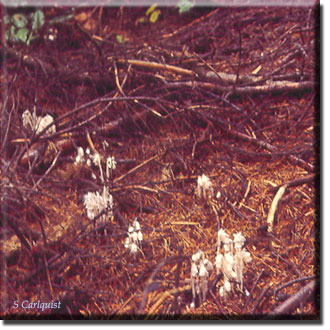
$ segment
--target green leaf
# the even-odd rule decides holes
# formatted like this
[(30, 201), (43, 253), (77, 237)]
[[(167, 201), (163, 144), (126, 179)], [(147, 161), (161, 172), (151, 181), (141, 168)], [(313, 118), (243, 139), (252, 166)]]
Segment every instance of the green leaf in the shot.
[(34, 30), (38, 30), (39, 29), (44, 25), (45, 21), (44, 15), (43, 11), (39, 10), (37, 10), (33, 15), (32, 29)]
[(6, 25), (10, 23), (10, 17), (7, 15), (5, 15), (4, 18), (4, 24)]
[(50, 24), (60, 23), (65, 22), (65, 21), (70, 19), (73, 18), (73, 14), (68, 14), (68, 15), (56, 17), (50, 20), (49, 23)]
[(146, 21), (146, 17), (142, 17), (138, 19), (137, 22), (138, 23), (145, 23)]
[(121, 44), (126, 42), (127, 41), (129, 40), (125, 37), (121, 35), (116, 35), (116, 38), (117, 42)]
[(17, 27), (20, 28), (22, 28), (26, 26), (28, 22), (27, 18), (22, 14), (14, 14), (12, 17), (13, 24)]
[(158, 19), (158, 18), (161, 13), (162, 12), (158, 9), (154, 11), (153, 11), (150, 17), (150, 21), (151, 23), (155, 23)]
[(21, 41), (25, 43), (27, 42), (27, 38), (29, 33), (29, 30), (25, 28), (22, 28), (18, 29), (16, 33), (14, 33), (12, 37), (13, 37), (13, 41)]
[(179, 7), (179, 12), (180, 14), (186, 12), (187, 12), (193, 7), (193, 3), (191, 1), (187, 0), (180, 0), (178, 4), (177, 5), (178, 9)]
[(148, 8), (148, 11), (147, 9), (146, 14), (147, 16), (154, 11), (158, 4), (156, 3), (154, 4)]

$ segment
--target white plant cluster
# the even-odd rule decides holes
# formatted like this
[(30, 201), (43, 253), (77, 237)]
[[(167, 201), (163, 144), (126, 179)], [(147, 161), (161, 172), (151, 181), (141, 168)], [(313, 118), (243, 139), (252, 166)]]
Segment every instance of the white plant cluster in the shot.
[[(54, 122), (54, 120), (52, 116), (48, 114), (47, 115), (43, 117), (39, 116), (36, 115), (35, 109), (32, 115), (29, 110), (25, 110), (23, 114), (22, 115), (22, 119), (23, 127), (28, 130), (35, 131), (37, 135), (38, 134), (42, 132), (47, 126)], [(52, 134), (56, 132), (56, 125), (52, 125), (46, 130), (45, 134)]]
[[(226, 299), (228, 294), (233, 290), (231, 282), (237, 282), (239, 285), (239, 290), (243, 293), (243, 281), (244, 263), (250, 262), (251, 258), (250, 253), (243, 247), (246, 239), (240, 232), (234, 234), (234, 240), (230, 239), (229, 235), (227, 234), (225, 230), (221, 229), (218, 232), (218, 241), (217, 254), (215, 262), (215, 266), (218, 275), (222, 271), (224, 278), (224, 284), (220, 287), (219, 292), (220, 296)], [(223, 247), (224, 253), (220, 252), (222, 245)], [(249, 295), (248, 291), (246, 291), (246, 295)]]
[(208, 177), (204, 174), (200, 175), (202, 176), (198, 176), (197, 181), (197, 193), (199, 198), (203, 197), (204, 199), (211, 198), (213, 197), (214, 193), (213, 185), (209, 177)]
[[(221, 229), (218, 231), (217, 254), (214, 265), (218, 274), (222, 273), (224, 277), (224, 284), (219, 288), (219, 293), (222, 298), (226, 299), (229, 293), (233, 291), (232, 282), (237, 283), (239, 290), (243, 293), (244, 288), (243, 283), (244, 264), (252, 260), (249, 252), (244, 248), (245, 238), (240, 232), (236, 233), (233, 240), (228, 235), (225, 230)], [(206, 259), (203, 251), (200, 250), (193, 255), (192, 254), (191, 269), (191, 275), (190, 279), (192, 290), (193, 300), (189, 308), (195, 308), (196, 298), (198, 295), (200, 304), (205, 300), (208, 288), (208, 280), (210, 272), (213, 268), (212, 263), (207, 259)], [(249, 293), (246, 289), (245, 294), (249, 296)], [(221, 253), (222, 247), (224, 252)]]
[(105, 211), (105, 213), (98, 218), (95, 224), (97, 227), (102, 225), (106, 225), (109, 218), (112, 218), (113, 214), (113, 208), (114, 204), (112, 195), (109, 193), (108, 188), (104, 186), (102, 194), (98, 192), (89, 192), (85, 194), (83, 198), (85, 207), (87, 212), (87, 217), (91, 220), (93, 219), (102, 212)]
[(189, 306), (194, 309), (196, 302), (197, 295), (201, 304), (206, 298), (208, 287), (208, 283), (209, 275), (213, 268), (212, 264), (205, 256), (204, 251), (199, 250), (192, 256), (191, 269), (191, 283), (193, 299), (191, 305)]
[(140, 225), (137, 218), (135, 218), (132, 225), (131, 224), (128, 228), (127, 236), (124, 244), (125, 248), (129, 249), (130, 253), (134, 255), (137, 253), (138, 249), (141, 249), (141, 245), (143, 240), (143, 234), (142, 234)]
[[(87, 217), (92, 220), (93, 219), (102, 212), (104, 211), (104, 214), (97, 219), (95, 223), (96, 227), (107, 224), (109, 218), (111, 219), (113, 216), (113, 209), (114, 207), (113, 196), (110, 194), (109, 189), (106, 185), (102, 166), (102, 159), (101, 155), (96, 151), (93, 155), (88, 147), (85, 152), (82, 147), (78, 147), (76, 156), (74, 164), (78, 165), (86, 162), (87, 166), (91, 166), (93, 162), (93, 164), (99, 168), (100, 174), (100, 178), (103, 184), (103, 192), (100, 194), (98, 191), (94, 192), (89, 192), (83, 196), (84, 205), (86, 209), (87, 213)], [(116, 168), (116, 162), (114, 157), (109, 156), (105, 162), (106, 170), (105, 168), (106, 176), (107, 181), (110, 177), (110, 171)]]
[[(93, 155), (91, 152), (89, 148), (87, 147), (85, 151), (82, 147), (78, 147), (77, 150), (77, 155), (74, 162), (75, 165), (86, 163), (86, 165), (90, 167), (93, 164), (97, 167), (99, 168), (101, 181), (104, 183), (104, 175), (102, 165), (102, 156), (97, 152), (96, 151)], [(116, 169), (117, 162), (116, 161), (114, 157), (115, 156), (108, 156), (105, 161), (105, 168), (106, 178), (109, 179), (111, 175), (110, 174), (112, 170)]]

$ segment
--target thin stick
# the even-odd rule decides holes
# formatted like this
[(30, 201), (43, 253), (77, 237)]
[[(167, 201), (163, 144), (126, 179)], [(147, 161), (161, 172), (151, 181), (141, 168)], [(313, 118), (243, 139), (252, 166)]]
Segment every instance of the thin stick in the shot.
[[(174, 72), (176, 73), (185, 75), (193, 77), (196, 75), (194, 71), (182, 68), (175, 66), (153, 62), (138, 60), (127, 59), (129, 60), (121, 59), (119, 59), (118, 62), (122, 64), (126, 63), (137, 66), (144, 67), (151, 69), (160, 69)], [(108, 59), (112, 59), (112, 57), (108, 57)]]
[(33, 191), (41, 182), (49, 173), (54, 167), (62, 151), (60, 150), (59, 150), (53, 161), (51, 165), (47, 170), (43, 176), (36, 182), (31, 191)]
[(270, 208), (267, 219), (268, 228), (268, 232), (272, 232), (273, 230), (273, 225), (275, 213), (277, 209), (278, 204), (280, 200), (284, 194), (287, 187), (287, 185), (282, 185), (284, 186), (281, 186), (275, 196)]
[(138, 165), (121, 176), (115, 179), (114, 180), (113, 182), (114, 184), (120, 181), (126, 177), (127, 176), (135, 172), (139, 169), (147, 164), (152, 161), (162, 156), (162, 154), (158, 154), (146, 160)]
[(266, 270), (262, 269), (257, 278), (250, 292), (250, 294), (243, 308), (242, 313), (243, 314), (245, 313), (246, 307), (247, 307), (249, 303), (252, 298), (252, 294), (254, 291), (256, 287), (256, 286), (261, 278), (265, 271)]
[(86, 136), (88, 143), (90, 147), (94, 153), (98, 153), (92, 140), (88, 131), (87, 130)]
[(217, 306), (222, 315), (223, 315), (227, 318), (225, 319), (229, 319), (231, 318), (227, 315), (219, 302), (212, 291), (210, 290), (209, 292), (213, 300)]

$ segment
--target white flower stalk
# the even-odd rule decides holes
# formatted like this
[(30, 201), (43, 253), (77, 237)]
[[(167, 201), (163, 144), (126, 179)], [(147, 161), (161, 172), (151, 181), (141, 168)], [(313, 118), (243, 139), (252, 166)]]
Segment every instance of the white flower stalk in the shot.
[(225, 230), (221, 229), (218, 232), (218, 239), (217, 244), (218, 244), (217, 248), (217, 252), (218, 254), (222, 246), (223, 245), (221, 244), (226, 245), (226, 249), (230, 248), (230, 244), (231, 246), (232, 242)]
[[(239, 290), (243, 293), (243, 281), (244, 263), (251, 262), (251, 257), (249, 252), (243, 247), (246, 239), (240, 232), (233, 235), (234, 237), (234, 241), (231, 240), (225, 230), (221, 229), (218, 232), (218, 241), (217, 254), (216, 258), (215, 263), (217, 274), (223, 273), (224, 277), (224, 282), (223, 286), (219, 290), (220, 296), (226, 299), (228, 294), (233, 290), (231, 282), (235, 281), (239, 283)], [(223, 245), (224, 254), (220, 253), (220, 250)], [(246, 291), (247, 296), (248, 295), (248, 291)], [(234, 244), (235, 250), (233, 247)]]
[(102, 143), (103, 148), (104, 152), (109, 146), (109, 144), (105, 139)]
[(42, 117), (38, 117), (40, 118), (40, 122), (37, 128), (36, 134), (38, 134), (44, 130), (49, 124), (51, 126), (46, 130), (46, 134), (52, 134), (56, 132), (56, 126), (54, 125), (51, 125), (53, 123), (54, 121), (53, 117), (48, 114), (47, 115), (41, 118)]
[(92, 154), (92, 159), (95, 166), (99, 167), (100, 173), (100, 178), (102, 182), (103, 183), (104, 183), (104, 179), (102, 166), (101, 161), (101, 155), (97, 152), (95, 152), (93, 156)]
[(246, 239), (240, 232), (236, 234), (234, 234), (235, 254), (234, 261), (234, 265), (235, 271), (237, 275), (237, 280), (239, 283), (239, 288), (242, 293), (243, 291), (243, 279), (244, 263), (248, 263), (252, 260), (249, 252), (244, 248), (243, 247)]
[[(77, 165), (86, 162), (87, 167), (91, 167), (92, 163), (97, 167), (98, 167), (100, 173), (99, 177), (104, 185), (105, 181), (102, 164), (103, 158), (100, 153), (96, 151), (93, 155), (88, 147), (86, 149), (85, 153), (83, 147), (78, 147), (77, 150), (77, 155), (75, 159), (74, 164)], [(111, 157), (107, 157), (105, 161), (105, 167), (106, 177), (107, 179), (111, 178), (112, 174), (110, 174), (116, 167), (117, 163), (114, 157), (112, 155)], [(96, 177), (94, 173), (92, 173), (92, 178), (96, 180)], [(25, 120), (28, 121), (28, 119)]]
[(224, 285), (220, 287), (219, 292), (220, 296), (224, 298), (225, 300), (227, 296), (232, 290), (231, 284), (228, 279), (225, 279), (224, 281)]
[(77, 150), (77, 155), (75, 159), (74, 164), (77, 165), (84, 163), (85, 161), (84, 149), (82, 147), (78, 147)]
[(189, 307), (194, 308), (197, 295), (198, 295), (200, 304), (205, 301), (208, 289), (208, 284), (209, 274), (211, 270), (212, 272), (213, 267), (212, 263), (206, 258), (203, 251), (199, 250), (192, 256), (191, 269), (191, 275), (190, 277), (192, 290), (193, 300)]
[(109, 156), (108, 158), (107, 156), (106, 163), (106, 176), (108, 180), (110, 177), (110, 172), (115, 169), (116, 169), (117, 162), (116, 161), (114, 157), (113, 156)]
[(32, 115), (29, 110), (25, 110), (22, 115), (22, 119), (23, 127), (26, 129), (34, 130), (35, 125), (37, 121), (36, 115), (34, 111), (33, 115)]
[(104, 186), (102, 194), (98, 192), (89, 192), (84, 195), (84, 204), (87, 211), (87, 217), (91, 220), (93, 219), (106, 209), (110, 209), (97, 219), (95, 223), (96, 227), (107, 224), (109, 218), (112, 218), (113, 214), (113, 209), (114, 205), (112, 196), (109, 192), (107, 187)]
[(137, 252), (139, 248), (140, 250), (143, 239), (143, 235), (142, 234), (140, 225), (137, 218), (135, 218), (132, 226), (131, 224), (128, 228), (127, 236), (124, 243), (125, 248), (129, 249), (130, 253), (134, 255), (137, 253)]
[(197, 193), (199, 198), (203, 197), (204, 199), (211, 198), (212, 198), (214, 194), (213, 185), (210, 179), (210, 178), (203, 174), (203, 175), (198, 177), (197, 182)]
[[(215, 264), (217, 273), (218, 275), (221, 271), (223, 273), (224, 279), (224, 284), (221, 288), (220, 286), (219, 292), (221, 297), (227, 298), (227, 294), (231, 292), (232, 290), (231, 281), (235, 280), (237, 276), (235, 271), (234, 268), (234, 259), (232, 254), (229, 248), (226, 248), (224, 254), (220, 253), (217, 254)], [(223, 246), (228, 247), (228, 243)]]
[[(46, 116), (42, 117), (38, 116), (37, 118), (35, 110), (32, 115), (29, 110), (25, 110), (23, 114), (22, 115), (22, 119), (23, 127), (30, 130), (35, 131), (37, 135), (38, 134), (42, 132), (46, 127), (54, 122), (54, 121), (53, 117), (48, 114)], [(52, 134), (56, 132), (56, 128), (55, 125), (51, 125), (46, 131), (45, 133), (48, 134)]]

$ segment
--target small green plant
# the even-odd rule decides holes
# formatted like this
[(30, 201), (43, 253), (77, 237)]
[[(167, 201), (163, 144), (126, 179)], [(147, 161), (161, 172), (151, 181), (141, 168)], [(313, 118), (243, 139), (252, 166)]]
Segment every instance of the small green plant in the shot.
[(128, 41), (129, 39), (126, 37), (120, 34), (118, 34), (117, 36), (116, 34), (116, 39), (118, 43), (122, 44)]
[(156, 3), (152, 5), (147, 9), (147, 10), (144, 17), (139, 18), (137, 22), (140, 23), (144, 23), (148, 21), (149, 21), (152, 23), (158, 22), (157, 21), (161, 13), (161, 10), (159, 9), (157, 9), (158, 4)]
[(177, 5), (179, 13), (181, 14), (189, 11), (194, 5), (191, 1), (187, 0), (180, 0)]
[[(10, 15), (4, 15), (5, 35), (6, 41), (16, 43), (22, 42), (30, 46), (31, 41), (36, 39), (40, 37), (40, 30), (45, 23), (45, 16), (43, 10), (38, 9), (30, 14), (17, 13)], [(64, 15), (56, 17), (48, 21), (49, 26), (50, 25), (58, 23), (62, 23), (74, 17), (73, 12), (73, 8), (69, 12)]]
[(7, 15), (4, 16), (4, 22), (6, 27), (5, 30), (5, 37), (7, 41), (15, 42), (22, 42), (28, 45), (30, 44), (32, 40), (36, 39), (38, 36), (38, 30), (44, 25), (45, 21), (44, 13), (39, 9), (29, 15), (25, 15), (21, 13), (16, 13), (11, 16)]

